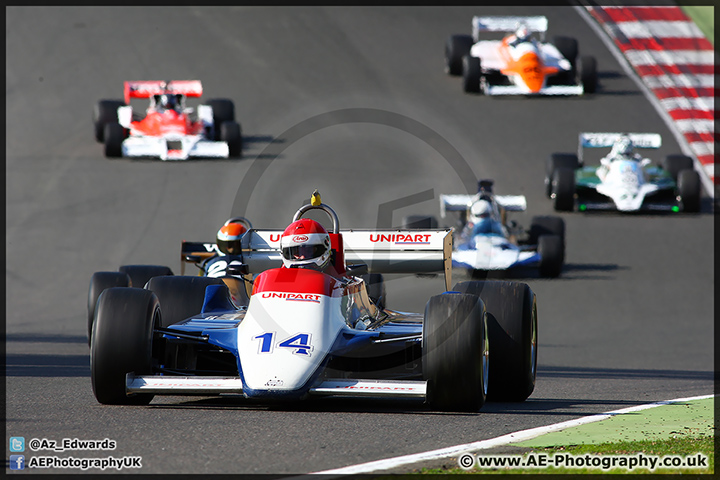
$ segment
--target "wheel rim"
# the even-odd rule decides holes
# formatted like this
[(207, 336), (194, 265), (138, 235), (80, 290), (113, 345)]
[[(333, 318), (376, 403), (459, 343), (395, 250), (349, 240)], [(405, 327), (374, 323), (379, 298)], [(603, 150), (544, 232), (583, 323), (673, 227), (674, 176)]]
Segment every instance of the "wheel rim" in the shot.
[(482, 362), (483, 376), (483, 392), (486, 396), (488, 391), (489, 375), (489, 344), (487, 324), (487, 313), (486, 313), (483, 320), (484, 324), (484, 345)]

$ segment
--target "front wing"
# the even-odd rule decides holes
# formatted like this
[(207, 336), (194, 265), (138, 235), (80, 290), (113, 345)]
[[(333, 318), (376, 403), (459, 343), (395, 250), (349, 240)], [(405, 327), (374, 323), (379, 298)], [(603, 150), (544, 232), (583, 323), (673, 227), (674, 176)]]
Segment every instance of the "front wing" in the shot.
[(162, 160), (185, 160), (191, 158), (229, 158), (229, 147), (227, 142), (206, 140), (201, 136), (193, 135), (174, 138), (142, 136), (131, 136), (123, 141), (122, 152), (123, 157), (140, 158), (158, 158)]

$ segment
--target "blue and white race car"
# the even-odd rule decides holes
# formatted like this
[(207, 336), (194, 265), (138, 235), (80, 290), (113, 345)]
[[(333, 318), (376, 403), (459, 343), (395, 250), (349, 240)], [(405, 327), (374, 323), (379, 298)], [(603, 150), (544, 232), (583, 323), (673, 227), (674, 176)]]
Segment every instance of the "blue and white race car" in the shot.
[(514, 221), (507, 222), (507, 212), (526, 210), (526, 198), (522, 195), (495, 195), (492, 190), (493, 180), (480, 180), (478, 190), (476, 195), (458, 194), (440, 194), (441, 217), (445, 218), (448, 212), (458, 212), (457, 227), (454, 232), (454, 249), (452, 255), (452, 267), (467, 269), (471, 274), (495, 270), (507, 270), (525, 267), (537, 267), (542, 277), (556, 277), (561, 274), (565, 253), (565, 224), (561, 218), (552, 216), (534, 216), (528, 233)]
[[(297, 401), (308, 397), (352, 396), (352, 397), (401, 398), (427, 402), (434, 409), (477, 412), (487, 398), (522, 401), (534, 391), (537, 361), (537, 309), (535, 295), (527, 284), (507, 281), (462, 282), (429, 299), (423, 315), (381, 308), (369, 294), (360, 273), (445, 273), (445, 289), (451, 285), (450, 252), (453, 247), (450, 229), (421, 230), (341, 230), (335, 210), (320, 202), (302, 206), (294, 215), (293, 226), (306, 212), (317, 208), (332, 218), (332, 231), (328, 234), (329, 262), (325, 270), (288, 266), (288, 258), (303, 258), (304, 244), (312, 235), (293, 235), (294, 246), (286, 247), (282, 230), (251, 230), (243, 236), (242, 265), (223, 278), (165, 275), (151, 278), (144, 287), (111, 287), (102, 291), (95, 306), (91, 333), (91, 381), (96, 400), (104, 404), (148, 404), (156, 395), (206, 395), (235, 394), (260, 401)], [(231, 300), (227, 283), (248, 281), (244, 274), (253, 274), (252, 291), (243, 305)]]

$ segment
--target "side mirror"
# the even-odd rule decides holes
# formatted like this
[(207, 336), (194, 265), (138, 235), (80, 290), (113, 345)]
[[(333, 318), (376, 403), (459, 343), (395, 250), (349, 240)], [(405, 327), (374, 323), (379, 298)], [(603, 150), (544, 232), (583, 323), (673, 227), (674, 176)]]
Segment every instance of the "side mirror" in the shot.
[(186, 255), (185, 257), (185, 261), (188, 262), (195, 263), (199, 263), (202, 259), (202, 257), (195, 255)]
[(367, 264), (352, 264), (346, 266), (346, 271), (353, 276), (360, 276), (368, 273), (368, 268)]
[(249, 267), (247, 264), (235, 262), (228, 263), (226, 270), (226, 275), (237, 276), (247, 275), (249, 272)]
[(647, 158), (643, 158), (640, 163), (640, 166), (643, 167), (647, 166), (651, 164), (651, 159)]

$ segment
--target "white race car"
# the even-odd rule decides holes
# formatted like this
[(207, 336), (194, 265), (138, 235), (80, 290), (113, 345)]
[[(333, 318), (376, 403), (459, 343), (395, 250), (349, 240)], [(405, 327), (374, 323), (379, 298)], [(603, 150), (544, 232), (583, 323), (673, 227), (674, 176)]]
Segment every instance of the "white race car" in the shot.
[[(91, 282), (91, 292), (101, 292), (93, 309), (90, 362), (92, 387), (96, 398), (102, 404), (148, 404), (155, 395), (201, 395), (236, 394), (260, 401), (296, 401), (315, 396), (339, 396), (414, 399), (441, 410), (478, 411), (488, 397), (500, 400), (523, 401), (531, 394), (535, 386), (537, 354), (537, 311), (535, 295), (527, 284), (507, 281), (461, 282), (450, 289), (452, 236), (449, 229), (421, 230), (340, 230), (336, 213), (328, 206), (319, 202), (303, 206), (293, 216), (293, 224), (302, 223), (304, 213), (317, 208), (331, 216), (333, 227), (326, 244), (330, 260), (326, 270), (289, 267), (284, 261), (309, 250), (287, 250), (284, 257), (280, 250), (282, 230), (249, 230), (242, 238), (242, 265), (225, 277), (175, 276), (155, 266), (162, 276), (154, 276), (141, 288), (128, 287), (129, 274), (122, 272), (97, 272)], [(361, 273), (379, 274), (388, 273), (445, 273), (445, 292), (430, 298), (423, 313), (406, 313), (379, 307), (378, 299), (367, 292)], [(253, 274), (251, 293), (243, 299), (232, 300), (228, 286), (234, 283), (236, 292), (244, 292), (248, 274)], [(293, 234), (292, 241), (301, 246), (310, 236)]]
[(467, 269), (471, 274), (488, 271), (517, 269), (523, 267), (537, 267), (542, 277), (556, 277), (561, 274), (565, 253), (565, 224), (561, 218), (550, 216), (537, 216), (533, 217), (530, 229), (526, 231), (514, 221), (507, 222), (507, 212), (526, 210), (526, 198), (522, 195), (493, 195), (491, 180), (480, 180), (478, 193), (474, 195), (460, 194), (440, 194), (441, 217), (445, 217), (449, 211), (458, 213), (458, 226), (454, 231), (454, 247), (452, 255), (452, 267)]
[[(219, 158), (240, 157), (242, 150), (242, 136), (240, 124), (236, 122), (233, 101), (226, 99), (212, 99), (194, 109), (185, 105), (186, 97), (199, 97), (203, 94), (200, 80), (186, 81), (125, 81), (124, 86), (125, 100), (101, 100), (96, 104), (93, 115), (94, 129), (96, 140), (105, 144), (105, 156), (111, 157), (158, 158), (162, 160), (185, 160), (191, 158)], [(129, 102), (134, 98), (149, 98), (149, 105), (143, 115), (134, 111)]]
[[(555, 209), (559, 211), (585, 210), (615, 210), (623, 212), (633, 212), (642, 210), (699, 212), (701, 204), (701, 187), (699, 173), (694, 170), (692, 158), (682, 155), (668, 155), (660, 166), (636, 153), (635, 149), (657, 148), (661, 147), (661, 136), (656, 133), (579, 133), (578, 154), (555, 153), (550, 156), (546, 167), (545, 184), (547, 196), (553, 200)], [(600, 165), (585, 166), (583, 156), (583, 148), (611, 148), (610, 152), (600, 159)]]
[[(578, 57), (578, 47), (576, 38), (556, 35), (549, 44), (544, 41), (548, 22), (545, 16), (475, 16), (472, 20), (472, 35), (453, 35), (447, 39), (445, 50), (445, 71), (451, 75), (463, 75), (463, 91), (470, 93), (483, 93), (489, 95), (578, 95), (595, 92), (597, 83), (597, 66), (595, 58), (587, 55)], [(485, 32), (515, 32), (499, 40), (480, 39)], [(540, 33), (540, 40), (534, 38), (533, 33)]]

